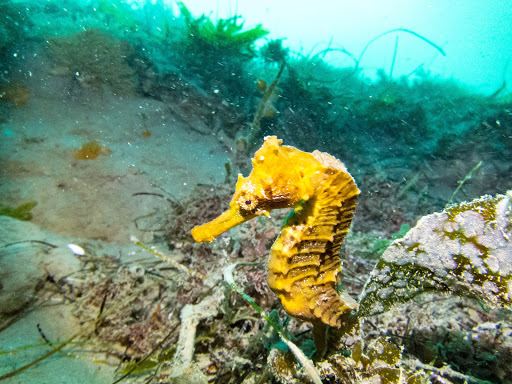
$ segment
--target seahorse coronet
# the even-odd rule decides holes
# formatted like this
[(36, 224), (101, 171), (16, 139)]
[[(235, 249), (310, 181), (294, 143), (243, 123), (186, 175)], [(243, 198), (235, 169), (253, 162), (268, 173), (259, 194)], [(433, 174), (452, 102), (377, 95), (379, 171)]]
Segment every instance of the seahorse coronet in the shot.
[(336, 289), (341, 271), (340, 246), (350, 228), (359, 191), (354, 180), (341, 161), (326, 153), (317, 151), (309, 153), (290, 146), (283, 146), (281, 140), (274, 136), (268, 136), (252, 160), (253, 168), (248, 178), (239, 175), (229, 209), (211, 222), (193, 228), (192, 235), (197, 242), (211, 241), (222, 233), (259, 215), (269, 215), (273, 209), (294, 208), (293, 214), (285, 221), (278, 237), (271, 248), (268, 265), (268, 282), (270, 287), (279, 298), (287, 314), (315, 323), (319, 322), (340, 328), (343, 321), (358, 305), (346, 294), (339, 295)]

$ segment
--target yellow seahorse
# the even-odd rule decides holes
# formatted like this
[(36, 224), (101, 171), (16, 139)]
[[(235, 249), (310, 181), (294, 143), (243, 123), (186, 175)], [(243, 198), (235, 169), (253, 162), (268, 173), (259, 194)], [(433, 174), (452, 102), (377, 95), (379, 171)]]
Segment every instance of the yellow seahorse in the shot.
[(341, 298), (336, 291), (341, 265), (339, 254), (341, 244), (349, 229), (359, 191), (353, 179), (341, 162), (329, 154), (316, 151), (308, 153), (289, 146), (281, 146), (282, 141), (273, 136), (265, 137), (264, 145), (254, 154), (252, 173), (246, 178), (239, 175), (235, 192), (228, 210), (212, 221), (192, 229), (192, 235), (197, 242), (211, 241), (225, 231), (259, 215), (269, 216), (271, 210), (290, 207), (296, 208), (283, 226), (280, 235), (271, 248), (268, 266), (268, 281), (271, 288), (278, 296), (288, 314), (317, 324), (321, 323), (339, 327), (350, 312), (356, 308), (355, 302), (345, 295)]

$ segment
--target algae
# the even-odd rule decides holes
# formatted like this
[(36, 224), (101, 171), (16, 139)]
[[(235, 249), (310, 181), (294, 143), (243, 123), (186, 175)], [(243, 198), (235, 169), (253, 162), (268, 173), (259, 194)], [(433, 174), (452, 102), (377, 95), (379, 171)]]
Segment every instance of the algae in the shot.
[(0, 204), (0, 216), (7, 216), (15, 219), (24, 221), (28, 221), (32, 219), (32, 215), (31, 210), (37, 205), (37, 201), (30, 201), (20, 205), (16, 207), (13, 207), (2, 204)]

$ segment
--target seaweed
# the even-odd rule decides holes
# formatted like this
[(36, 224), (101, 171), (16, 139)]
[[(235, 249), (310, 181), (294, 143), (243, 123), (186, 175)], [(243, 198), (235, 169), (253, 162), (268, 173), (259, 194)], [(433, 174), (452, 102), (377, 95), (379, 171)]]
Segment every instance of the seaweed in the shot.
[(185, 22), (185, 33), (183, 39), (177, 44), (181, 54), (181, 58), (184, 62), (180, 69), (185, 73), (192, 74), (202, 79), (203, 86), (207, 89), (218, 89), (224, 96), (235, 100), (240, 92), (248, 85), (244, 72), (244, 68), (256, 55), (254, 43), (269, 33), (260, 24), (250, 29), (244, 30), (244, 22), (241, 16), (236, 15), (226, 19), (220, 19), (215, 22), (205, 15), (194, 18), (188, 9), (182, 2), (177, 2)]
[(70, 338), (66, 341), (58, 344), (55, 348), (52, 349), (42, 356), (16, 369), (5, 374), (0, 376), (0, 381), (13, 377), (32, 367), (48, 358), (56, 353), (60, 352), (65, 347), (72, 344), (74, 339), (78, 337), (79, 333)]
[(31, 210), (37, 205), (37, 201), (29, 201), (18, 206), (14, 208), (0, 203), (0, 216), (7, 216), (15, 219), (24, 221), (28, 221), (32, 219), (32, 215)]
[(259, 50), (259, 54), (264, 60), (266, 64), (276, 64), (281, 65), (288, 60), (289, 53), (289, 49), (282, 46), (283, 39), (272, 39)]
[(256, 41), (268, 34), (267, 30), (263, 29), (262, 25), (258, 25), (248, 30), (243, 31), (244, 23), (238, 15), (225, 19), (220, 19), (215, 23), (208, 17), (203, 15), (198, 18), (194, 18), (186, 6), (181, 2), (177, 3), (185, 20), (187, 31), (188, 39), (185, 43), (191, 54), (198, 53), (215, 56), (229, 56), (236, 57), (251, 58), (255, 56), (253, 46)]
[[(382, 33), (373, 38), (365, 45), (360, 54), (356, 62), (356, 65), (354, 69), (354, 73), (358, 72), (361, 62), (368, 48), (376, 41), (384, 36), (389, 34), (401, 32), (405, 33), (410, 34), (423, 41), (432, 47), (439, 52), (442, 56), (446, 56), (445, 51), (438, 45), (433, 42), (427, 38), (411, 30), (403, 28), (397, 28)], [(389, 73), (391, 78), (395, 62), (398, 40), (396, 40), (395, 47), (392, 64)]]
[(117, 0), (99, 0), (96, 6), (97, 11), (106, 17), (108, 24), (117, 24), (122, 26), (132, 33), (137, 31), (139, 25), (138, 21), (135, 17), (135, 13), (131, 5), (125, 1)]

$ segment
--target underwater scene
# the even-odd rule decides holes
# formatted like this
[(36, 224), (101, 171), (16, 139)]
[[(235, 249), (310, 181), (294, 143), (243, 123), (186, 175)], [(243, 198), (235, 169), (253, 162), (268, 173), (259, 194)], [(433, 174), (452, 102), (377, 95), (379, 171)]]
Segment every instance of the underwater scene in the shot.
[(193, 0), (0, 0), (0, 383), (142, 383), (217, 384), (354, 383), (512, 384), (512, 3), (507, 0), (432, 1), (414, 0), (309, 1)]

